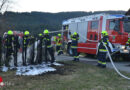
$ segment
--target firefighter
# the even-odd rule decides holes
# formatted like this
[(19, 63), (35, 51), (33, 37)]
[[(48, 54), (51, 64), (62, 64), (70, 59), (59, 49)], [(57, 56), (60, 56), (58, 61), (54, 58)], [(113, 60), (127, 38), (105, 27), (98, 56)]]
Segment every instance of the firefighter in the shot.
[(19, 39), (18, 41), (18, 36), (16, 34), (14, 37), (14, 64), (17, 68), (17, 54), (19, 47), (20, 49)]
[(130, 38), (129, 36), (127, 43), (126, 41), (126, 46), (130, 46)]
[(31, 56), (29, 62), (30, 60), (30, 64), (35, 64), (34, 60), (35, 56), (35, 38), (32, 34), (29, 38), (29, 42), (28, 46), (32, 45), (31, 46), (30, 55)]
[(29, 35), (29, 31), (25, 31), (24, 33), (23, 40), (23, 47), (22, 50), (23, 48), (22, 54), (23, 64), (25, 67), (26, 63), (27, 51), (27, 49), (29, 45), (29, 39), (30, 41)]
[(61, 34), (58, 34), (58, 38), (56, 38), (56, 49), (58, 54), (56, 55), (60, 55), (63, 54), (63, 50), (61, 48), (62, 42), (61, 44), (62, 41)]
[(76, 32), (75, 31), (73, 35), (71, 35), (72, 43), (71, 42), (71, 47), (73, 54), (74, 60), (72, 61), (79, 61), (79, 56), (77, 50), (78, 43), (79, 37), (78, 33)]
[(11, 57), (10, 57), (13, 53), (14, 49), (14, 45), (13, 41), (14, 41), (13, 31), (11, 29), (10, 31), (9, 29), (8, 34), (5, 40), (5, 50), (6, 48), (5, 53), (6, 55), (5, 66), (9, 67), (9, 61)]
[(43, 39), (43, 34), (39, 33), (41, 34), (38, 34), (38, 41), (37, 50), (38, 54), (37, 52), (37, 58), (38, 64), (41, 64), (42, 62), (42, 53), (43, 49), (42, 51)]
[(52, 64), (55, 60), (54, 56), (54, 52), (53, 48), (51, 44), (51, 37), (49, 36), (49, 32), (46, 28), (44, 31), (43, 41), (44, 39), (45, 49), (45, 61), (47, 64), (48, 60), (47, 55), (48, 57), (47, 53), (48, 51), (51, 57), (51, 62)]
[(53, 36), (54, 45), (55, 43), (56, 45), (56, 38), (57, 40), (56, 36)]
[[(129, 36), (127, 43), (126, 41), (125, 49), (126, 49), (130, 48), (130, 38)], [(130, 49), (129, 51), (129, 58), (130, 56)]]
[(106, 68), (106, 56), (108, 51), (107, 50), (104, 45), (106, 45), (110, 53), (112, 53), (110, 51), (109, 42), (108, 35), (107, 31), (102, 31), (101, 34), (102, 34), (102, 38), (99, 42), (98, 51), (98, 65), (97, 66), (104, 68)]
[(53, 36), (53, 43), (54, 51), (55, 53), (57, 46), (56, 48), (56, 43), (57, 37), (55, 36)]

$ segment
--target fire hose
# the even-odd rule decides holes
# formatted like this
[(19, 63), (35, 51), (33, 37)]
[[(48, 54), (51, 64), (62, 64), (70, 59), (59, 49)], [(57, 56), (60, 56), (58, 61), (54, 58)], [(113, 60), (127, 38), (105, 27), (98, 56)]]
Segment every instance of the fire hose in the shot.
[[(118, 74), (122, 77), (128, 80), (130, 80), (130, 78), (122, 74), (116, 67), (112, 59), (111, 55), (112, 55), (118, 52), (118, 51), (115, 52), (110, 55), (110, 53), (106, 45), (103, 43), (103, 44), (108, 52), (108, 56), (110, 60), (113, 67)], [(63, 32), (62, 31), (62, 30), (58, 30), (60, 31), (53, 31), (49, 33)], [(80, 48), (86, 48), (84, 47), (77, 47)]]
[(108, 52), (108, 55), (112, 65), (116, 72), (122, 77), (128, 80), (130, 80), (130, 78), (122, 74), (116, 67), (113, 61), (109, 51), (106, 45), (103, 43), (103, 44)]
[[(103, 43), (105, 47), (108, 52), (108, 56), (110, 60), (113, 67), (118, 74), (122, 77), (128, 80), (130, 80), (130, 78), (122, 74), (116, 67), (113, 61), (111, 56), (118, 52), (119, 52), (119, 50), (114, 52), (111, 54), (110, 53), (106, 45)], [(85, 50), (85, 47), (76, 47), (79, 48), (84, 48)], [(87, 47), (86, 49), (88, 49)]]

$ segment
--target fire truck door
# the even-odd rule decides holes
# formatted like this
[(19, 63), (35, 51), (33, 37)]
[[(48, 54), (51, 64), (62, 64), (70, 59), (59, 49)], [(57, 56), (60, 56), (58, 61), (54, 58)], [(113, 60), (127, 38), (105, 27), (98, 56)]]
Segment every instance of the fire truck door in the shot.
[(119, 43), (120, 40), (122, 40), (122, 37), (120, 29), (120, 22), (117, 20), (111, 20), (109, 19), (107, 20), (106, 29), (109, 35), (109, 38), (110, 42), (115, 43)]

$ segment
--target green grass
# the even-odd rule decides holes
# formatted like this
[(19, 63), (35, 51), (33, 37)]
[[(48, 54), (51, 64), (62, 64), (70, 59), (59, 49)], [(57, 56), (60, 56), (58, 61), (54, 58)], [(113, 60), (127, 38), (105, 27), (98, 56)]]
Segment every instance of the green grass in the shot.
[[(14, 85), (7, 85), (0, 89), (7, 90), (130, 90), (130, 81), (125, 79), (124, 79), (118, 75), (117, 74), (114, 70), (109, 69), (105, 69), (99, 68), (98, 67), (82, 63), (83, 62), (75, 62), (69, 61), (65, 62), (65, 61), (61, 63), (64, 63), (65, 65), (66, 66), (58, 67), (54, 67), (58, 69), (57, 70), (56, 72), (52, 72), (45, 74), (37, 76), (15, 76), (15, 71), (10, 71), (6, 73), (0, 73), (4, 80), (4, 82), (9, 82), (13, 84)], [(124, 73), (123, 71), (124, 74), (129, 76), (130, 78), (130, 73)]]

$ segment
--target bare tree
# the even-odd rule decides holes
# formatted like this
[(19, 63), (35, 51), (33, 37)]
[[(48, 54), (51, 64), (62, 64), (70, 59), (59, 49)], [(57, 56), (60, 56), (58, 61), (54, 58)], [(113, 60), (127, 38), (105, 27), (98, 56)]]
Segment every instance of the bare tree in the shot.
[(124, 14), (126, 15), (130, 15), (130, 7), (129, 10)]
[(6, 30), (7, 32), (5, 23), (6, 21), (3, 15), (4, 13), (5, 12), (6, 12), (9, 7), (10, 9), (9, 5), (10, 7), (13, 0), (0, 0), (0, 32), (1, 36)]
[(7, 12), (7, 10), (11, 4), (13, 0), (0, 0), (0, 13), (4, 13), (6, 10)]

